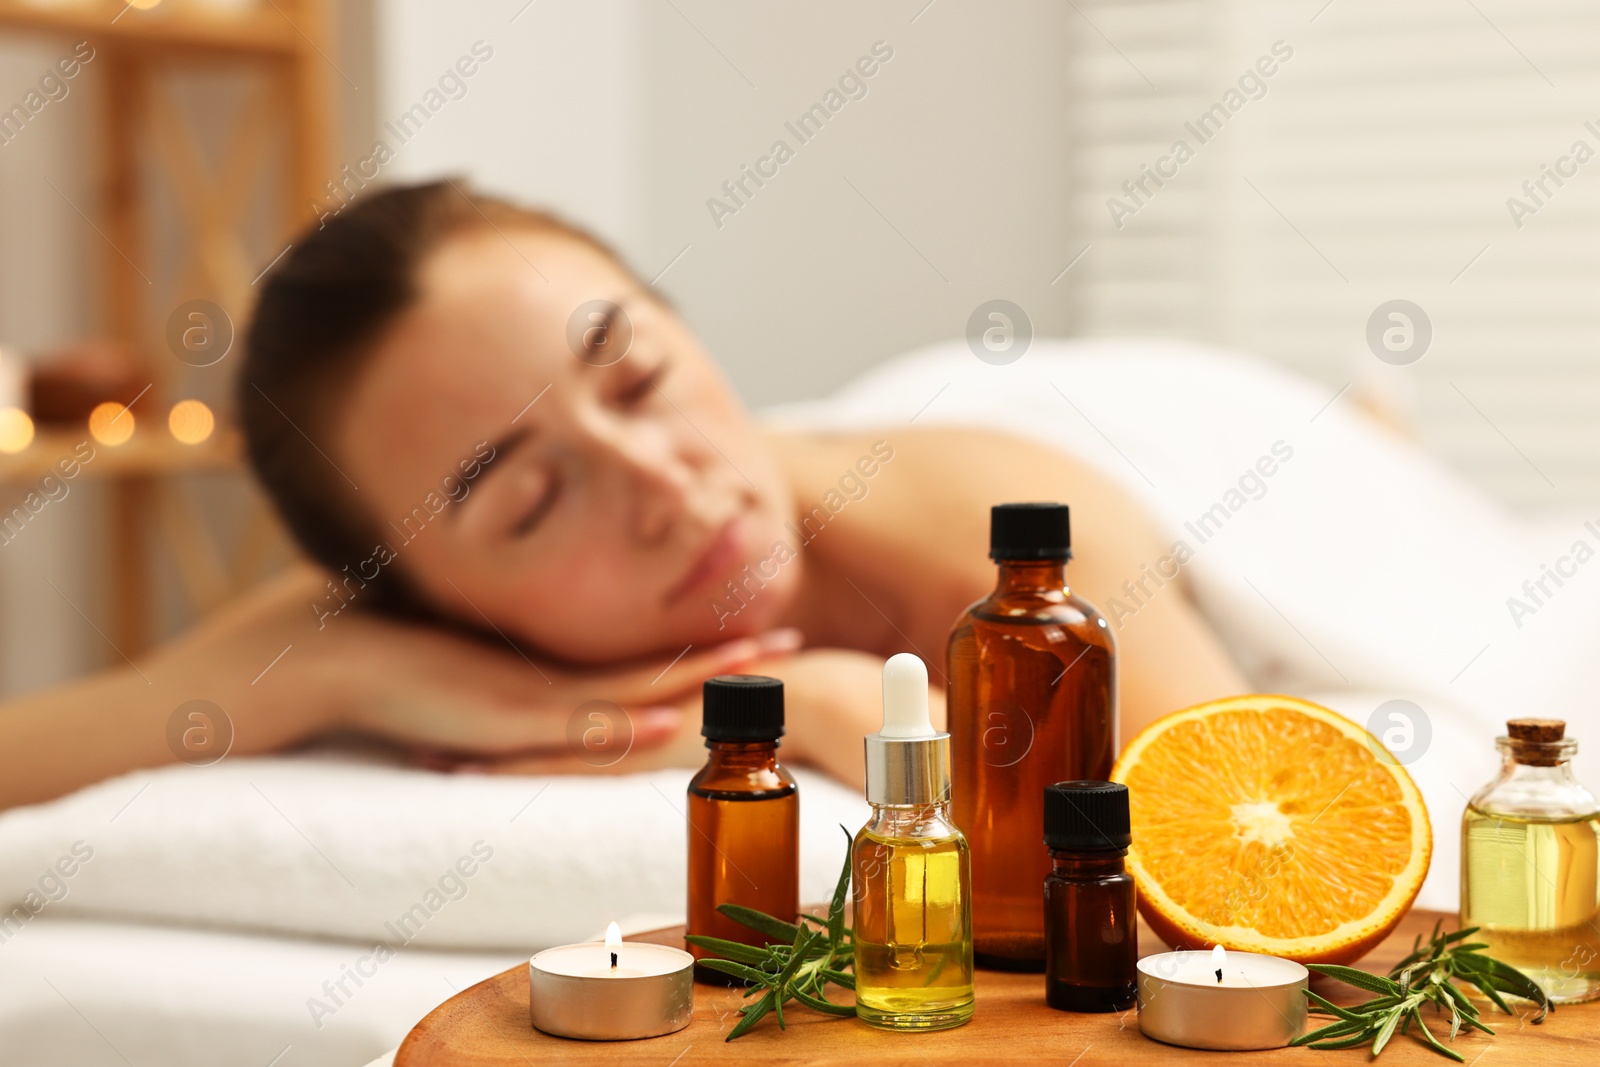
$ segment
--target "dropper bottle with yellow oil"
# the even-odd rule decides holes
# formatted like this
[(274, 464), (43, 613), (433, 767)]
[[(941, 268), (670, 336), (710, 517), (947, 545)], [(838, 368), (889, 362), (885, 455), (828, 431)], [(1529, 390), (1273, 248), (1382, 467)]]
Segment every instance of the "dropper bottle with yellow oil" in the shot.
[(927, 666), (915, 655), (901, 653), (887, 660), (883, 676), (884, 722), (880, 731), (866, 737), (866, 798), (873, 808), (872, 820), (857, 834), (853, 847), (854, 963), (858, 1018), (879, 1028), (913, 1031), (941, 1030), (967, 1023), (974, 1011), (970, 852), (966, 839), (951, 821), (949, 734), (933, 730), (929, 714)]

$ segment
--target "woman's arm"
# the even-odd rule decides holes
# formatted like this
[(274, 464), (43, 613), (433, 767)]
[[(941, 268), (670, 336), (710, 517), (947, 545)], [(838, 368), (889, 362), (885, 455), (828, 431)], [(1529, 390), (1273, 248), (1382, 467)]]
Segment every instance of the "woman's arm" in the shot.
[(169, 743), (169, 722), (182, 705), (197, 698), (217, 705), (233, 735), (229, 755), (254, 755), (280, 750), (327, 732), (349, 728), (415, 748), (498, 757), (513, 753), (567, 751), (569, 720), (586, 701), (607, 700), (626, 710), (635, 750), (645, 750), (676, 734), (682, 715), (676, 704), (709, 677), (797, 647), (798, 636), (788, 631), (696, 651), (674, 663), (652, 661), (608, 672), (576, 673), (529, 661), (518, 651), (431, 627), (400, 623), (357, 612), (320, 622), (309, 606), (321, 591), (323, 575), (298, 566), (139, 663), (0, 704), (0, 808), (41, 801), (130, 770), (176, 762), (184, 749)]

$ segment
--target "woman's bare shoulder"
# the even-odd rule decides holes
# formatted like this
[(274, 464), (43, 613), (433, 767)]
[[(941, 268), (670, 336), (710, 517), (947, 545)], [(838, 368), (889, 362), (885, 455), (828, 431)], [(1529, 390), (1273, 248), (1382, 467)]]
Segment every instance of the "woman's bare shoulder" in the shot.
[(1119, 487), (1090, 466), (1065, 453), (1025, 437), (987, 428), (940, 426), (887, 426), (872, 430), (846, 432), (774, 431), (772, 441), (788, 467), (801, 500), (823, 494), (836, 483), (843, 470), (875, 467), (869, 491), (915, 507), (921, 519), (937, 513), (951, 520), (973, 520), (986, 531), (988, 506), (1006, 501), (1060, 499), (1119, 524), (1149, 525), (1140, 506)]

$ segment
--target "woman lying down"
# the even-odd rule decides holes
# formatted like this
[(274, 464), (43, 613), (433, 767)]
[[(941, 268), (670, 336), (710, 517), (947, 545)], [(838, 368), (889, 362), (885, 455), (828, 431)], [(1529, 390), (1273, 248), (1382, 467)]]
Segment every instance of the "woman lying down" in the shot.
[[(133, 768), (172, 762), (165, 726), (174, 707), (200, 697), (225, 708), (235, 727), (234, 755), (278, 751), (333, 732), (357, 732), (397, 742), (426, 763), (509, 773), (593, 772), (568, 746), (573, 712), (591, 699), (615, 702), (631, 720), (632, 750), (612, 771), (700, 765), (699, 692), (704, 679), (728, 671), (771, 674), (785, 681), (789, 712), (785, 756), (854, 783), (862, 776), (861, 736), (878, 724), (881, 663), (896, 651), (918, 651), (939, 675), (948, 626), (994, 583), (986, 553), (989, 506), (1002, 501), (1063, 500), (1074, 508), (1073, 588), (1099, 606), (1137, 604), (1136, 618), (1118, 628), (1122, 738), (1174, 708), (1253, 688), (1194, 604), (1183, 574), (1130, 603), (1130, 585), (1173, 548), (1144, 507), (1097, 468), (1061, 449), (1001, 431), (1003, 416), (818, 429), (770, 426), (752, 418), (683, 319), (596, 239), (551, 217), (437, 182), (373, 194), (302, 237), (264, 282), (241, 375), (239, 402), (253, 468), (310, 561), (141, 662), (0, 708), (0, 806), (40, 801)], [(838, 498), (823, 531), (803, 543), (794, 536), (821, 502)], [(1319, 559), (1335, 583), (1358, 563)]]

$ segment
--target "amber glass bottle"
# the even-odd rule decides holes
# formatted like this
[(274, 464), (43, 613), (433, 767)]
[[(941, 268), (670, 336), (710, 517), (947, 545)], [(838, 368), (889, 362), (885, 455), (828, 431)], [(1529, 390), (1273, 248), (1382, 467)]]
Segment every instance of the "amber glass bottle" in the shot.
[(953, 820), (967, 833), (972, 853), (975, 951), (979, 967), (1040, 971), (1045, 967), (1045, 946), (1041, 886), (1052, 865), (1043, 847), (1042, 789), (1061, 780), (1108, 779), (1116, 751), (1115, 642), (1107, 624), (1094, 607), (1069, 590), (1064, 569), (1071, 555), (1069, 513), (1065, 504), (1004, 504), (991, 509), (991, 557), (999, 564), (997, 588), (957, 620), (947, 650), (948, 729), (951, 735)]
[(1047, 944), (1046, 999), (1051, 1008), (1080, 1012), (1124, 1011), (1135, 1006), (1137, 989), (1136, 887), (1124, 864), (1131, 838), (1128, 793), (1125, 785), (1101, 781), (1061, 782), (1044, 790), (1044, 838), (1054, 867), (1044, 883), (1044, 908)]
[[(731, 675), (712, 678), (703, 685), (703, 734), (710, 755), (688, 786), (688, 883), (687, 932), (757, 945), (765, 943), (761, 935), (715, 911), (720, 903), (740, 904), (791, 921), (799, 913), (799, 797), (796, 781), (777, 761), (778, 738), (784, 733), (783, 686), (777, 678)], [(697, 965), (696, 979), (724, 985), (736, 980)], [(704, 949), (689, 947), (697, 959), (709, 954)]]

